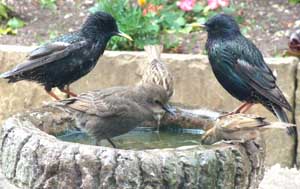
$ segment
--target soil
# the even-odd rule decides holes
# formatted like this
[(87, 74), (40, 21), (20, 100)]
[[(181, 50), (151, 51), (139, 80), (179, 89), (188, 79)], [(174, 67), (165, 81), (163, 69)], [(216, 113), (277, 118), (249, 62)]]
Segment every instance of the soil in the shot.
[[(300, 28), (300, 4), (294, 5), (290, 4), (287, 0), (231, 0), (236, 8), (237, 14), (241, 15), (245, 18), (245, 22), (241, 26), (243, 33), (255, 43), (261, 50), (265, 56), (281, 56), (287, 48), (288, 39), (291, 33)], [(78, 29), (86, 17), (89, 13), (88, 9), (93, 6), (95, 0), (57, 0), (57, 8), (53, 10), (49, 9), (43, 9), (40, 5), (38, 0), (26, 0), (22, 1), (12, 0), (5, 1), (13, 7), (15, 12), (27, 23), (25, 27), (20, 29), (17, 35), (6, 35), (0, 37), (0, 44), (23, 45), (37, 45), (61, 34)], [(203, 53), (206, 36), (206, 32), (196, 32), (184, 37), (181, 45), (174, 51), (181, 53)]]

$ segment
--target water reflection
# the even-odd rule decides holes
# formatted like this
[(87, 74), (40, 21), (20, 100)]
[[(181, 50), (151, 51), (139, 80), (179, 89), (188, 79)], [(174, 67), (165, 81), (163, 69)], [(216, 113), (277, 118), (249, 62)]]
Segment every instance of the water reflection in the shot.
[[(155, 130), (155, 128), (136, 128), (136, 129), (126, 134), (116, 137), (112, 138), (113, 142), (117, 145), (118, 148), (125, 149), (132, 149), (139, 150), (144, 149), (167, 148), (171, 148), (190, 145), (200, 145), (201, 136), (204, 132), (202, 130), (196, 129), (169, 128), (162, 130), (158, 133)], [(95, 145), (96, 141), (91, 137), (90, 138), (87, 134), (80, 131), (73, 131), (63, 135), (56, 137), (64, 141)], [(102, 140), (99, 144), (102, 146), (112, 147), (106, 140)]]

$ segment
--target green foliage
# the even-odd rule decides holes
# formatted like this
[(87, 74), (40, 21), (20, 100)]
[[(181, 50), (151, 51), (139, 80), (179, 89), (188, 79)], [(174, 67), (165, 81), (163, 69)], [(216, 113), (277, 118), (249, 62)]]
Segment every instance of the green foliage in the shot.
[[(176, 1), (154, 0), (148, 0), (146, 4), (141, 7), (137, 5), (137, 1), (129, 0), (97, 0), (94, 6), (90, 10), (92, 13), (100, 10), (112, 14), (117, 21), (120, 30), (132, 37), (134, 41), (129, 41), (123, 38), (117, 37), (112, 38), (108, 45), (108, 49), (119, 50), (139, 50), (143, 49), (144, 45), (151, 44), (155, 44), (159, 43), (164, 44), (164, 48), (170, 51), (177, 48), (183, 38), (181, 37), (190, 33), (196, 30), (193, 26), (194, 23), (204, 23), (209, 18), (217, 13), (216, 11), (212, 11), (206, 6), (197, 3), (194, 7), (192, 11), (186, 12), (182, 10), (176, 5)], [(235, 12), (235, 7), (228, 7), (217, 10), (221, 12), (231, 13)]]
[(11, 34), (15, 35), (17, 33), (17, 29), (21, 28), (25, 26), (25, 24), (21, 19), (14, 17), (11, 18), (10, 15), (12, 8), (8, 7), (7, 5), (2, 2), (0, 2), (0, 36), (3, 35)]
[(8, 26), (13, 29), (18, 29), (24, 27), (25, 25), (24, 21), (21, 20), (21, 19), (14, 17), (10, 19), (9, 19), (7, 23), (7, 27)]
[(300, 3), (300, 0), (289, 0), (289, 3), (295, 4)]
[(56, 9), (56, 0), (39, 0), (39, 2), (42, 8), (49, 9), (53, 10)]

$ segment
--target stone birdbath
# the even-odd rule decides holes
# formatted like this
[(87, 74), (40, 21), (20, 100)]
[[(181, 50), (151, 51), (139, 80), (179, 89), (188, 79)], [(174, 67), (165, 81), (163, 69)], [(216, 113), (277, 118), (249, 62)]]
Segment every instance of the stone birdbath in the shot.
[[(54, 135), (74, 127), (76, 123), (70, 114), (62, 110), (47, 107), (37, 109), (10, 117), (2, 124), (0, 136), (0, 158), (2, 173), (10, 183), (21, 188), (147, 188), (256, 188), (263, 176), (264, 168), (263, 164), (264, 158), (264, 141), (259, 141), (260, 149), (252, 141), (242, 144), (222, 144), (210, 146), (193, 145), (174, 148), (135, 150), (114, 149), (107, 147), (79, 144), (58, 140)], [(214, 123), (208, 118), (180, 110), (177, 122), (187, 121), (189, 126), (202, 124), (204, 129)], [(165, 118), (164, 123), (175, 121)]]

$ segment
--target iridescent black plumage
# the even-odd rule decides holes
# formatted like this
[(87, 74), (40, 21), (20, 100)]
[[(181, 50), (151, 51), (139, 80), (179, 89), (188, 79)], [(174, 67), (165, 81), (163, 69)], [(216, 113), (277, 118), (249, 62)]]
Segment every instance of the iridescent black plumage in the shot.
[(254, 44), (242, 35), (238, 25), (230, 15), (220, 14), (215, 16), (206, 22), (205, 27), (208, 33), (208, 39), (206, 45), (210, 63), (213, 71), (217, 79), (224, 88), (233, 96), (241, 101), (249, 103), (260, 103), (263, 105), (283, 122), (289, 122), (286, 114), (283, 108), (291, 111), (291, 107), (276, 84), (276, 79), (268, 66), (265, 62), (261, 53)]
[(119, 31), (115, 19), (110, 15), (103, 12), (97, 12), (94, 14), (89, 16), (81, 28), (81, 29), (75, 32), (66, 34), (53, 40), (50, 42), (36, 49), (29, 54), (27, 60), (10, 71), (7, 72), (0, 75), (1, 78), (9, 79), (9, 82), (15, 82), (23, 80), (35, 81), (43, 85), (48, 93), (50, 92), (52, 88), (57, 87), (62, 90), (63, 90), (65, 86), (70, 84), (90, 72), (96, 64), (98, 59), (103, 53), (107, 43), (112, 36), (117, 35), (129, 37)]

